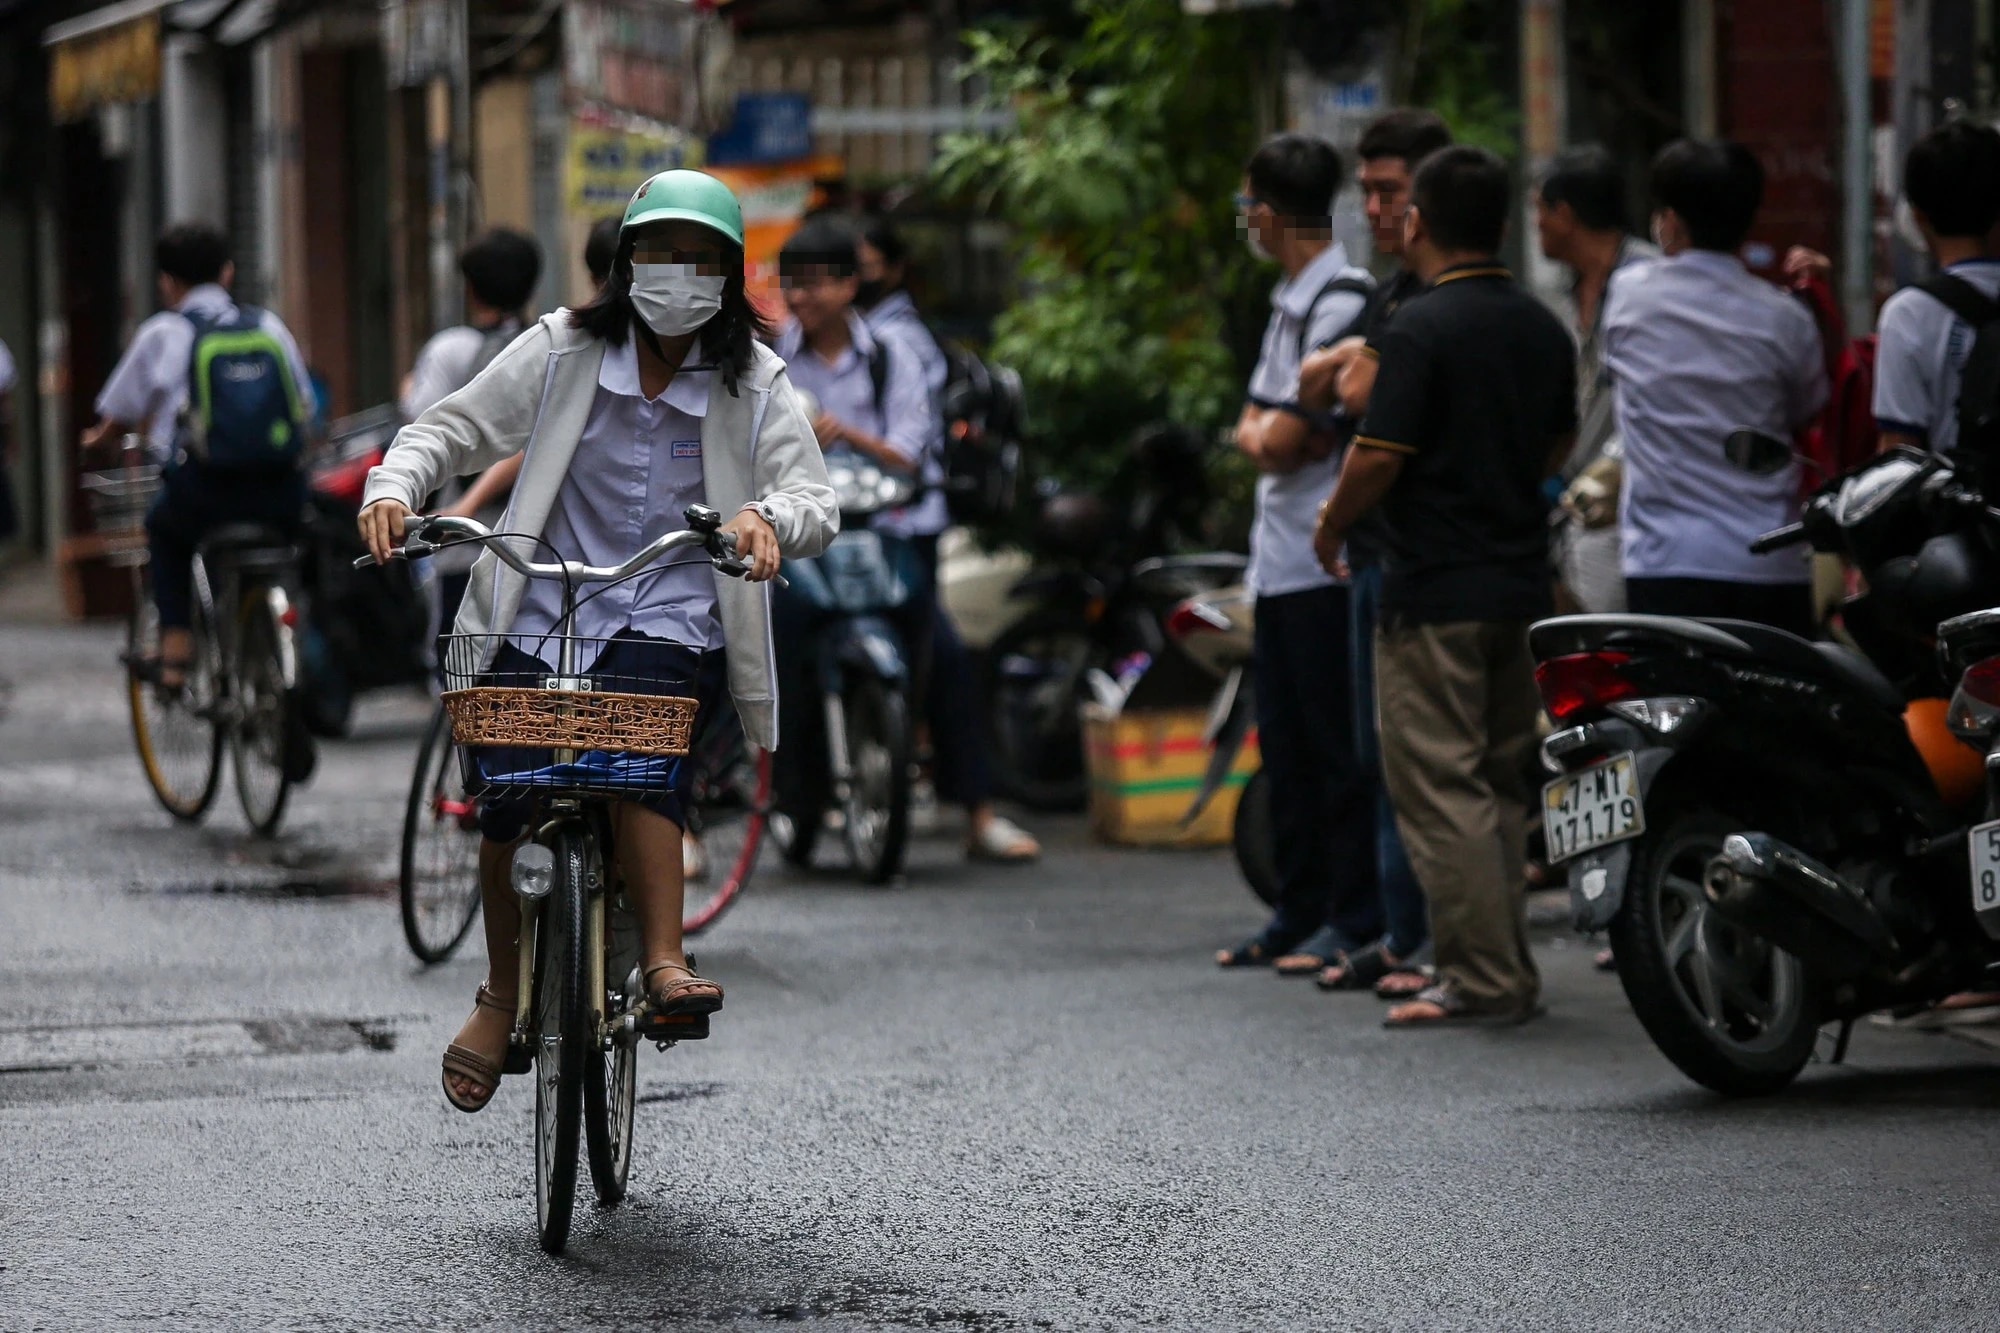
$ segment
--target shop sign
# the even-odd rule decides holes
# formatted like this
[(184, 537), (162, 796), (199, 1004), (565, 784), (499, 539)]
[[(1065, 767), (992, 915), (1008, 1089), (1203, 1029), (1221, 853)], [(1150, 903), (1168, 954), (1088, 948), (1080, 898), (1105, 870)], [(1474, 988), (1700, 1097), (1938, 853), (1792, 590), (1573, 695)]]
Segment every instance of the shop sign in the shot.
[(687, 4), (630, 5), (604, 0), (574, 0), (563, 9), (565, 74), (569, 95), (679, 126), (692, 124), (699, 112), (696, 68), (698, 36), (703, 17)]
[(157, 11), (130, 21), (57, 42), (50, 50), (49, 99), (53, 119), (59, 123), (74, 121), (107, 104), (146, 101), (158, 96), (160, 85), (160, 21)]
[(734, 114), (727, 129), (709, 140), (708, 161), (713, 165), (745, 165), (789, 162), (811, 156), (813, 145), (812, 106), (807, 96), (799, 93), (744, 93), (737, 97)]
[(737, 195), (742, 208), (745, 233), (746, 288), (773, 315), (783, 309), (777, 280), (777, 257), (780, 248), (818, 202), (819, 183), (844, 177), (846, 164), (839, 156), (823, 156), (779, 164), (711, 167), (711, 171)]
[(566, 190), (568, 207), (573, 215), (589, 218), (621, 213), (639, 184), (662, 171), (701, 164), (701, 144), (666, 126), (617, 124), (582, 118), (573, 120), (569, 129)]

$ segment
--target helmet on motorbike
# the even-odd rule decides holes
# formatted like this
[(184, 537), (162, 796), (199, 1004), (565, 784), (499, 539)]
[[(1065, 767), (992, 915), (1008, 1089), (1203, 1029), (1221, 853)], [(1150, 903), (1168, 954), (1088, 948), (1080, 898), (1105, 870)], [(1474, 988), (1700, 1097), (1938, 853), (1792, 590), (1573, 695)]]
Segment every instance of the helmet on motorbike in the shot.
[(1056, 555), (1079, 559), (1098, 554), (1109, 523), (1108, 508), (1097, 495), (1083, 492), (1059, 492), (1046, 498), (1041, 507), (1037, 527), (1042, 543)]
[(741, 206), (730, 188), (711, 174), (689, 169), (674, 169), (654, 175), (638, 187), (626, 208), (619, 232), (621, 247), (632, 228), (662, 221), (681, 220), (697, 222), (722, 234), (738, 247), (744, 243), (744, 232)]

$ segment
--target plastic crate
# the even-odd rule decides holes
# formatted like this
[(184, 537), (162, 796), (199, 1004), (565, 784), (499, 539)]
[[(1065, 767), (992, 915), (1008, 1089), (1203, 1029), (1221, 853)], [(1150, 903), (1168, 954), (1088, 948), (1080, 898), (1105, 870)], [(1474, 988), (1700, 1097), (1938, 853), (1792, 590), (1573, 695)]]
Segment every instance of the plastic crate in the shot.
[(1201, 709), (1151, 710), (1113, 714), (1098, 705), (1086, 705), (1083, 711), (1093, 833), (1104, 841), (1132, 846), (1211, 847), (1229, 843), (1240, 791), (1261, 764), (1254, 730), (1240, 751), (1225, 783), (1191, 827), (1182, 822), (1202, 783), (1213, 749), (1203, 738), (1207, 714)]

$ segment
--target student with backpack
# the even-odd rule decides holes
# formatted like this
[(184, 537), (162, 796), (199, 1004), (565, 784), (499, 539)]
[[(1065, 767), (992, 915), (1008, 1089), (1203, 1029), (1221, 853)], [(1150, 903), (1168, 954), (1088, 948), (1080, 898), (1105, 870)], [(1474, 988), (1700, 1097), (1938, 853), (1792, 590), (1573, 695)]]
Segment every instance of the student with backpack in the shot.
[(464, 282), (466, 323), (441, 330), (425, 343), (402, 387), (398, 408), (410, 421), (475, 378), (524, 329), (526, 309), (540, 276), (542, 261), (538, 244), (528, 236), (506, 229), (494, 229), (477, 238), (460, 255), (459, 266)]
[[(1938, 276), (1894, 294), (1883, 307), (1878, 323), (1873, 408), (1884, 449), (1907, 444), (1943, 452), (1971, 445), (1989, 451), (1998, 443), (1989, 426), (2000, 406), (1995, 370), (2000, 370), (2000, 261), (1988, 239), (2000, 219), (2000, 131), (1968, 121), (1955, 121), (1930, 131), (1911, 148), (1905, 159), (1903, 191), (1927, 247), (1940, 269)], [(1982, 438), (1967, 440), (1966, 423)]]
[(79, 440), (91, 452), (128, 433), (144, 432), (150, 452), (164, 464), (162, 492), (147, 517), (153, 589), (162, 632), (158, 684), (179, 689), (193, 657), (191, 567), (196, 548), (207, 531), (227, 523), (258, 523), (287, 532), (299, 527), (306, 496), (301, 461), (307, 439), (309, 376), (293, 337), (274, 313), (235, 303), (229, 291), (236, 273), (225, 235), (203, 224), (182, 224), (165, 231), (156, 243), (157, 289), (164, 309), (143, 322), (97, 398), (98, 420)]
[[(781, 249), (779, 264), (786, 305), (793, 318), (775, 344), (796, 386), (819, 401), (814, 428), (823, 448), (848, 447), (895, 471), (920, 474), (935, 482), (941, 419), (919, 355), (898, 331), (874, 331), (856, 307), (861, 285), (859, 238), (845, 222), (829, 214), (808, 219)], [(927, 708), (942, 761), (955, 768), (951, 793), (969, 809), (968, 854), (977, 859), (1016, 863), (1033, 860), (1041, 850), (1034, 838), (996, 812), (983, 782), (984, 765), (975, 712), (969, 705), (969, 670), (950, 680), (931, 675), (949, 698)], [(925, 622), (907, 630), (913, 649), (929, 645), (943, 613), (936, 592), (936, 540), (946, 523), (943, 497), (934, 491), (913, 505), (878, 516), (875, 526), (910, 540), (927, 562), (931, 585), (925, 594)]]

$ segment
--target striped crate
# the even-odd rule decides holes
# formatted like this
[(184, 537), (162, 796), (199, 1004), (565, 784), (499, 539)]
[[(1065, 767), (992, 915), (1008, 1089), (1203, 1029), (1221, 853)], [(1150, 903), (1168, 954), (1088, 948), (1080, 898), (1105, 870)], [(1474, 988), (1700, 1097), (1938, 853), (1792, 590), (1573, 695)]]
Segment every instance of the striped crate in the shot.
[(1091, 790), (1090, 808), (1093, 830), (1102, 841), (1137, 846), (1208, 847), (1229, 843), (1240, 791), (1261, 764), (1254, 731), (1239, 754), (1226, 783), (1191, 827), (1181, 823), (1197, 792), (1210, 759), (1211, 747), (1203, 740), (1206, 712), (1200, 709), (1149, 711), (1114, 714), (1096, 705), (1086, 705), (1083, 714)]

